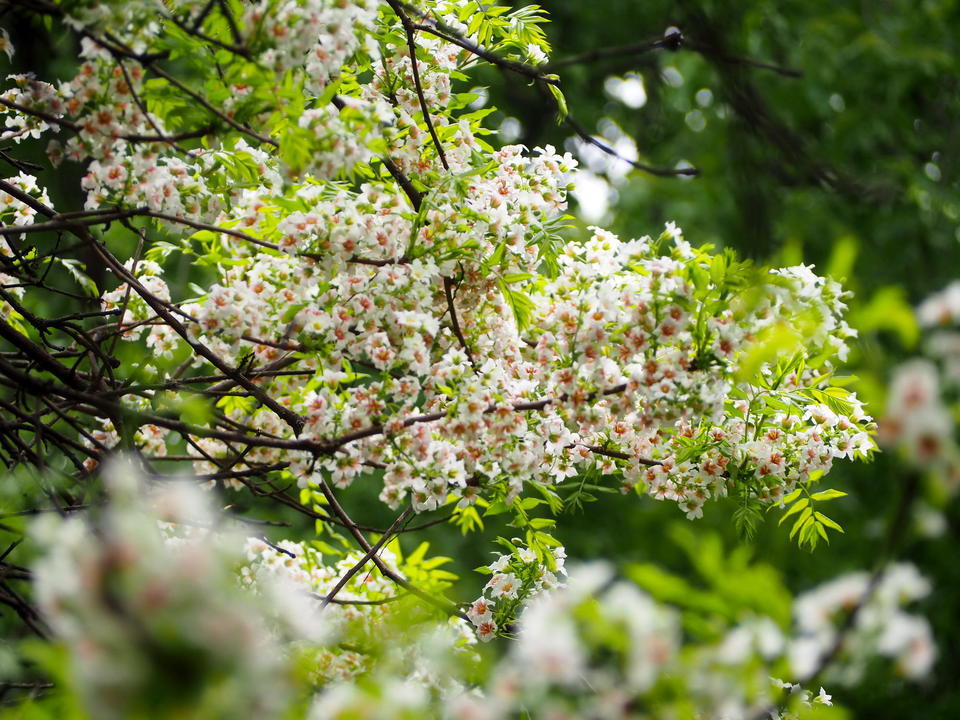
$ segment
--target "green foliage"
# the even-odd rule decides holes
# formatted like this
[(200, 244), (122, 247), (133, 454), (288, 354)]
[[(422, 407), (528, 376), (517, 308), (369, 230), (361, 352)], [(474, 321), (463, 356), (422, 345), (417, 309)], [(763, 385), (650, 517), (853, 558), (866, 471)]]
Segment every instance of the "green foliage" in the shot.
[(799, 546), (808, 546), (811, 551), (815, 549), (821, 538), (829, 544), (828, 529), (841, 533), (845, 532), (838, 523), (816, 509), (817, 503), (845, 497), (847, 493), (832, 489), (811, 493), (807, 487), (800, 487), (783, 498), (784, 505), (788, 507), (780, 519), (779, 525), (796, 514), (790, 533), (790, 539), (796, 536)]
[(682, 608), (685, 628), (702, 640), (719, 638), (748, 611), (772, 618), (784, 629), (789, 628), (791, 617), (791, 596), (779, 572), (768, 564), (752, 561), (752, 551), (742, 545), (727, 549), (717, 534), (692, 531), (688, 525), (672, 524), (668, 531), (669, 538), (683, 551), (687, 564), (695, 570), (699, 583), (685, 573), (670, 572), (653, 563), (634, 563), (626, 566), (625, 574), (655, 598)]

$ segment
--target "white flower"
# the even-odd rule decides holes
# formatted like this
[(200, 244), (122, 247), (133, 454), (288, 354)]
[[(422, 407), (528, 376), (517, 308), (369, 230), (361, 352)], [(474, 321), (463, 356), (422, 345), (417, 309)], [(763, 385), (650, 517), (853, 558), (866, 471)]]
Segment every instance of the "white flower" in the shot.
[(496, 635), (498, 628), (496, 623), (492, 620), (481, 622), (477, 627), (477, 636), (482, 642), (487, 642), (493, 639)]
[(529, 43), (526, 48), (527, 52), (527, 56), (532, 64), (538, 65), (546, 63), (548, 58), (541, 48), (533, 43)]
[(920, 323), (925, 326), (947, 325), (960, 323), (960, 281), (954, 281), (943, 290), (924, 301), (917, 309), (917, 316)]
[(14, 48), (11, 42), (8, 34), (5, 29), (0, 28), (0, 51), (5, 52), (7, 55), (9, 60), (12, 60), (14, 53)]
[(479, 627), (483, 624), (492, 620), (492, 604), (486, 599), (482, 597), (472, 603), (467, 613), (470, 620), (475, 626)]
[(500, 555), (494, 562), (488, 565), (488, 568), (492, 571), (496, 573), (502, 572), (504, 570), (508, 567), (510, 559), (510, 555)]
[(933, 363), (924, 359), (913, 359), (899, 366), (891, 383), (887, 408), (888, 416), (901, 417), (928, 407), (939, 399), (939, 383), (937, 369)]
[(488, 582), (486, 587), (490, 589), (490, 593), (492, 597), (503, 597), (511, 599), (516, 598), (519, 590), (519, 582), (517, 577), (511, 573), (500, 573), (493, 576), (493, 578)]

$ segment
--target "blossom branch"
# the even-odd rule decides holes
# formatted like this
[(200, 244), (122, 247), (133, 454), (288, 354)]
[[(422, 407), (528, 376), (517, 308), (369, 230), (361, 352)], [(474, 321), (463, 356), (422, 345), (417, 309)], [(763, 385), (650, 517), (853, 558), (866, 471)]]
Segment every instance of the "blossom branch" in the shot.
[[(164, 134), (150, 135), (136, 133), (102, 134), (108, 137), (125, 140), (132, 142), (157, 142), (173, 144), (183, 140), (200, 138), (210, 133), (213, 129), (209, 126), (200, 129), (169, 135)], [(78, 134), (89, 131), (84, 126), (61, 117), (42, 111), (27, 107), (13, 101), (0, 97), (0, 105), (4, 106), (30, 116), (36, 117), (50, 123), (70, 130)]]
[(429, 107), (426, 101), (419, 73), (415, 37), (416, 28), (404, 11), (398, 0), (388, 0), (388, 3), (400, 20), (405, 33), (409, 52), (413, 78), (416, 92), (424, 119), (426, 125), (442, 165), (444, 169), (449, 171), (449, 166), (442, 146), (433, 124)]
[(452, 291), (454, 283), (450, 277), (444, 276), (443, 281), (444, 291), (454, 333), (466, 355), (471, 366), (476, 370), (476, 365), (472, 353), (462, 332), (456, 310)]
[(455, 29), (428, 15), (408, 3), (400, 2), (401, 6), (410, 13), (415, 15), (424, 22), (413, 25), (414, 29), (430, 33), (450, 43), (458, 46), (474, 55), (494, 65), (537, 81), (559, 86), (560, 82), (558, 78), (546, 76), (541, 69), (522, 62), (502, 57), (470, 41)]
[[(129, 284), (153, 309), (194, 351), (243, 388), (287, 423), (296, 435), (302, 430), (305, 420), (291, 410), (280, 405), (241, 373), (225, 363), (202, 343), (191, 339), (187, 330), (162, 303), (133, 276), (82, 226), (70, 227), (86, 241), (93, 250), (115, 274)], [(30, 204), (49, 217), (56, 215), (52, 210), (30, 196), (4, 181), (0, 181), (0, 188), (12, 195), (16, 192), (24, 202), (29, 198)]]

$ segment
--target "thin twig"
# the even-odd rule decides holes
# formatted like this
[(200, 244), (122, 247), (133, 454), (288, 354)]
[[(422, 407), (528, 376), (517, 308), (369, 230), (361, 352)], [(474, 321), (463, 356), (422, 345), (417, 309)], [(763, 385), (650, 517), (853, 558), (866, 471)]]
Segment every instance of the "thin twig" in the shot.
[(397, 517), (390, 527), (359, 561), (352, 566), (339, 580), (322, 601), (321, 608), (325, 607), (332, 602), (341, 589), (366, 565), (394, 535), (397, 528), (405, 522), (413, 513), (413, 509), (408, 507)]
[(702, 43), (687, 40), (684, 44), (686, 48), (695, 51), (708, 58), (728, 64), (737, 64), (771, 71), (786, 77), (795, 78), (802, 78), (804, 75), (803, 71), (796, 69), (759, 61), (726, 52)]
[(406, 14), (397, 0), (388, 0), (388, 3), (397, 15), (400, 20), (405, 32), (410, 58), (413, 78), (416, 92), (424, 120), (442, 165), (444, 169), (449, 171), (449, 166), (442, 146), (433, 124), (428, 105), (423, 90), (419, 73), (415, 38), (416, 27)]
[(624, 156), (586, 131), (571, 115), (567, 114), (563, 118), (565, 123), (575, 132), (580, 139), (607, 154), (629, 164), (639, 170), (655, 176), (696, 176), (700, 171), (693, 167), (667, 168), (652, 166), (631, 159)]
[(644, 42), (618, 46), (597, 48), (577, 55), (552, 61), (545, 68), (552, 71), (562, 67), (588, 63), (611, 58), (639, 55), (650, 51), (659, 49), (676, 50), (683, 44), (683, 35), (678, 31), (673, 29), (655, 40), (649, 40)]
[[(366, 605), (371, 606), (387, 604), (401, 599), (409, 594), (404, 592), (392, 596), (377, 600), (349, 600), (336, 598), (329, 600), (330, 603), (340, 605)], [(321, 600), (325, 600), (326, 596), (316, 593), (310, 593), (311, 596)]]
[[(408, 591), (447, 613), (461, 618), (469, 622), (469, 618), (461, 611), (455, 603), (436, 597), (414, 585), (400, 575), (383, 561), (376, 553), (370, 557), (383, 574)], [(344, 510), (335, 495), (324, 481), (320, 481), (320, 488), (334, 512), (341, 520), (360, 545), (367, 553), (372, 547), (354, 522)]]
[(450, 277), (444, 276), (443, 281), (444, 291), (448, 308), (451, 318), (451, 322), (455, 335), (464, 351), (471, 366), (476, 370), (477, 368), (474, 358), (461, 329), (456, 310), (452, 291), (454, 283)]

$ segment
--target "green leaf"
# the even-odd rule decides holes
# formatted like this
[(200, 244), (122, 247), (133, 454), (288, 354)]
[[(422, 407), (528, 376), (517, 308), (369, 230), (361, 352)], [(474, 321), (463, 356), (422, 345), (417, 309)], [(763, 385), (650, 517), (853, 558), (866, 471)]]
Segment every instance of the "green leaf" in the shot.
[[(552, 84), (546, 84), (556, 104), (557, 112), (557, 121), (559, 125), (566, 117), (569, 113), (565, 97), (560, 88)], [(558, 79), (558, 76), (554, 75), (544, 76), (550, 79)]]
[(516, 554), (519, 553), (519, 550), (514, 543), (507, 539), (503, 537), (498, 536), (494, 541), (499, 544), (506, 549), (512, 554)]
[(802, 488), (797, 488), (791, 492), (783, 498), (783, 504), (789, 504), (795, 501), (800, 496), (802, 492)]
[(833, 489), (828, 489), (813, 494), (810, 496), (812, 500), (819, 501), (824, 501), (847, 496), (847, 493)]
[(814, 518), (811, 516), (805, 519), (802, 524), (797, 526), (800, 534), (798, 540), (800, 544), (809, 543), (811, 544), (811, 550), (815, 546), (816, 541), (812, 539), (816, 537), (816, 532), (813, 526), (817, 524)]
[(211, 420), (213, 415), (212, 410), (209, 404), (205, 399), (198, 397), (188, 397), (179, 402), (178, 408), (181, 421), (189, 425), (200, 426), (207, 426)]
[(487, 507), (482, 516), (487, 517), (504, 513), (512, 509), (501, 500), (497, 500)]
[(228, 395), (222, 397), (217, 401), (216, 406), (222, 409), (228, 415), (235, 412), (239, 412), (245, 415), (251, 415), (257, 406), (257, 400), (250, 396)]
[(410, 565), (415, 565), (420, 564), (429, 548), (429, 542), (423, 540), (413, 552), (408, 555), (405, 564)]
[(760, 331), (755, 342), (749, 345), (745, 353), (741, 356), (737, 373), (737, 379), (742, 382), (757, 383), (760, 370), (762, 366), (786, 355), (793, 356), (802, 346), (802, 338), (795, 327), (785, 322), (779, 322)]
[(290, 323), (303, 308), (307, 307), (308, 303), (296, 303), (287, 308), (284, 312), (281, 318), (284, 323)]
[(802, 512), (793, 526), (789, 537), (792, 539), (808, 522), (812, 522), (813, 507), (806, 507)]
[(727, 268), (725, 255), (718, 255), (713, 256), (710, 267), (710, 277), (714, 284), (719, 287), (722, 283), (725, 277)]
[(827, 516), (819, 512), (815, 512), (814, 515), (819, 522), (828, 527), (841, 533), (844, 533), (844, 531), (840, 525), (836, 522)]
[(844, 280), (851, 275), (859, 250), (859, 241), (853, 235), (844, 235), (833, 242), (831, 254), (827, 266), (826, 275), (840, 281)]
[(915, 347), (920, 333), (913, 308), (907, 297), (905, 289), (898, 286), (888, 286), (879, 289), (865, 306), (859, 308), (851, 314), (850, 323), (864, 333), (883, 331), (889, 331), (895, 333), (904, 347), (908, 349)]
[(734, 524), (736, 529), (741, 538), (748, 540), (752, 539), (756, 532), (757, 527), (762, 518), (762, 514), (757, 504), (746, 502), (737, 507), (733, 514)]
[(484, 528), (484, 524), (476, 507), (471, 505), (463, 508), (457, 508), (451, 520), (455, 524), (460, 528), (462, 534), (464, 535), (478, 528), (482, 531)]
[(452, 558), (443, 556), (436, 556), (424, 561), (420, 564), (423, 569), (432, 570), (442, 565), (452, 562)]
[(99, 291), (95, 283), (81, 268), (83, 266), (80, 260), (64, 258), (55, 258), (70, 274), (81, 287), (85, 293), (93, 297), (99, 297)]
[(556, 525), (556, 521), (552, 519), (546, 518), (534, 518), (530, 520), (530, 527), (536, 530), (541, 530), (548, 527), (552, 527)]
[(498, 280), (498, 284), (505, 299), (510, 306), (512, 310), (519, 329), (523, 330), (528, 327), (530, 318), (535, 306), (533, 302), (527, 294), (519, 290), (512, 289), (502, 278)]
[(820, 530), (817, 529), (822, 527), (811, 517), (806, 521), (801, 529), (798, 540), (800, 545), (808, 545), (811, 551), (815, 549), (818, 543)]
[(803, 498), (793, 504), (784, 514), (780, 519), (778, 524), (782, 524), (787, 518), (803, 510), (808, 506), (810, 502), (808, 498)]

